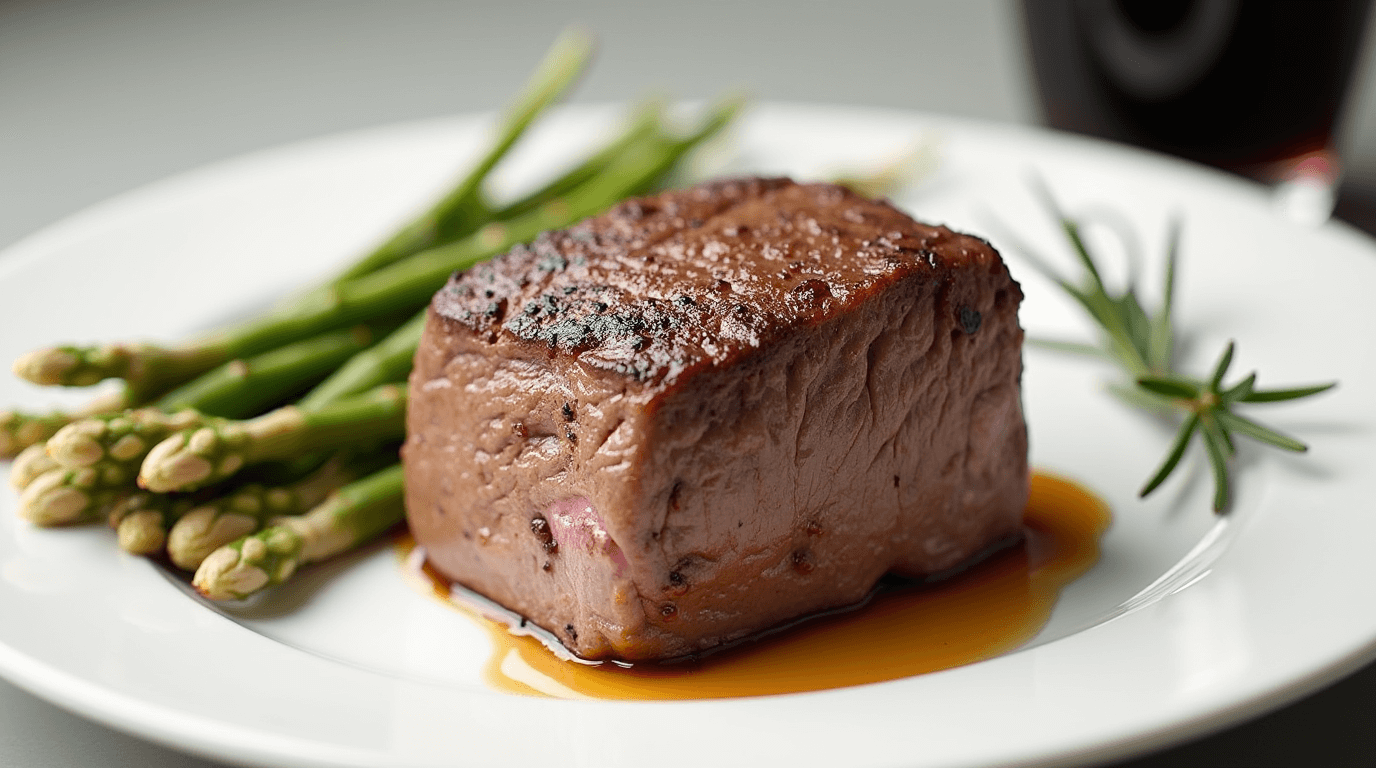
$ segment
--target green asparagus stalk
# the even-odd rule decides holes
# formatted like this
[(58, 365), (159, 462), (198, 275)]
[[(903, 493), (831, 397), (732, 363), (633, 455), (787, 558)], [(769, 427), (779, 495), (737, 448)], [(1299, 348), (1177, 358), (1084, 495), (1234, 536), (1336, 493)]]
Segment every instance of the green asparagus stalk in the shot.
[(134, 404), (147, 402), (182, 382), (199, 375), (232, 358), (233, 347), (225, 343), (197, 344), (179, 348), (168, 348), (146, 343), (118, 343), (91, 347), (63, 346), (35, 350), (20, 357), (12, 366), (15, 374), (35, 384), (51, 386), (85, 387), (113, 378), (123, 379), (127, 390), (126, 399)]
[(155, 492), (189, 491), (219, 482), (233, 475), (246, 465), (267, 461), (287, 459), (314, 451), (373, 441), (378, 442), (402, 438), (405, 430), (406, 391), (404, 386), (386, 385), (359, 396), (339, 401), (312, 412), (290, 405), (248, 421), (209, 418), (202, 426), (175, 434), (153, 448), (144, 461), (138, 480), (140, 486)]
[(315, 410), (328, 404), (385, 384), (404, 382), (409, 374), (413, 358), (423, 330), (427, 313), (423, 310), (411, 320), (378, 343), (354, 355), (325, 380), (315, 387), (296, 404), (304, 410)]
[(240, 418), (260, 413), (325, 377), (356, 354), (368, 348), (374, 340), (374, 331), (367, 326), (357, 326), (351, 329), (330, 332), (243, 360), (232, 361), (176, 389), (159, 399), (156, 404), (161, 410), (173, 411), (188, 407), (217, 416)]
[[(278, 517), (302, 514), (324, 501), (330, 493), (395, 461), (395, 452), (353, 458), (340, 454), (300, 481), (284, 486), (272, 487), (254, 483), (239, 487), (228, 495), (200, 504), (181, 515), (166, 533), (166, 550), (173, 563), (184, 570), (194, 571), (207, 556), (220, 547), (259, 530), (266, 521)], [(151, 540), (151, 534), (142, 534), (141, 538)], [(147, 523), (138, 523), (140, 527), (153, 528)]]
[(745, 95), (735, 94), (722, 99), (710, 109), (705, 120), (691, 133), (681, 138), (668, 140), (669, 156), (664, 164), (653, 174), (640, 184), (629, 189), (622, 197), (642, 195), (658, 191), (681, 170), (679, 162), (686, 154), (719, 134), (733, 122), (746, 105), (747, 101)]
[(602, 173), (619, 157), (638, 144), (652, 140), (660, 133), (664, 107), (661, 101), (653, 100), (645, 103), (635, 110), (625, 130), (616, 138), (584, 161), (540, 188), (505, 204), (493, 211), (492, 221), (504, 221), (535, 211), (551, 202), (574, 192), (581, 186)]
[(43, 444), (31, 445), (19, 453), (15, 458), (10, 470), (10, 480), (13, 487), (17, 490), (22, 490), (26, 488), (39, 476), (60, 466), (49, 457)]
[(399, 523), (404, 518), (403, 473), (401, 465), (394, 465), (342, 489), (305, 515), (275, 519), (271, 526), (216, 550), (202, 562), (193, 579), (193, 586), (205, 596), (213, 600), (241, 599), (287, 580), (301, 565), (326, 559), (350, 550), (379, 535)]
[[(108, 525), (119, 532), (120, 547), (134, 554), (152, 554), (164, 546), (169, 528), (186, 513), (198, 507), (213, 503), (224, 493), (221, 489), (209, 488), (194, 493), (186, 494), (167, 494), (136, 490), (118, 500), (111, 508), (108, 515)], [(259, 465), (243, 473), (240, 479), (244, 484), (289, 485), (320, 469), (330, 457), (318, 458), (307, 456), (282, 462)]]
[[(167, 409), (197, 404), (208, 410), (251, 411), (256, 401), (274, 395), (284, 384), (298, 388), (308, 369), (320, 376), (366, 344), (370, 333), (366, 328), (338, 331), (343, 324), (323, 323), (316, 329), (322, 336), (312, 339), (313, 333), (285, 333), (275, 338), (266, 334), (244, 339), (228, 334), (204, 338), (183, 348), (165, 348), (150, 343), (105, 345), (97, 347), (54, 347), (29, 352), (14, 363), (14, 371), (23, 378), (41, 385), (89, 386), (110, 378), (122, 378), (126, 386), (121, 400), (133, 407), (161, 398), (159, 406)], [(240, 359), (255, 356), (261, 359), (251, 363)], [(257, 392), (266, 393), (256, 398), (250, 396)]]
[(580, 29), (565, 32), (554, 44), (539, 67), (504, 115), (493, 143), (459, 184), (423, 215), (403, 228), (374, 251), (346, 270), (334, 282), (338, 284), (365, 275), (413, 254), (472, 232), (490, 215), (481, 199), (481, 186), (492, 170), (541, 113), (557, 101), (582, 74), (593, 53), (593, 39)]
[(111, 507), (107, 517), (107, 521), (110, 528), (117, 529), (125, 518), (146, 510), (164, 510), (177, 501), (185, 501), (189, 503), (190, 496), (177, 494), (157, 494), (140, 490), (123, 497)]

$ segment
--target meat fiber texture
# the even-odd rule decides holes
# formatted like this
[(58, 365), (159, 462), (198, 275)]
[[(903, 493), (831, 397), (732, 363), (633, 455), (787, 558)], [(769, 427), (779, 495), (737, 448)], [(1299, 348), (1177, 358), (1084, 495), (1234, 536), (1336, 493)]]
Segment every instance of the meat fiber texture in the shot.
[(862, 601), (886, 572), (918, 578), (949, 571), (1018, 536), (1028, 491), (1027, 440), (1020, 399), (1022, 333), (1016, 316), (1022, 294), (995, 250), (977, 238), (918, 223), (885, 202), (869, 201), (839, 186), (774, 179), (724, 180), (633, 201), (459, 274), (435, 296), (412, 376), (408, 440), (404, 448), (409, 525), (435, 569), (555, 634), (569, 650), (584, 658), (636, 661), (700, 653), (810, 614)]

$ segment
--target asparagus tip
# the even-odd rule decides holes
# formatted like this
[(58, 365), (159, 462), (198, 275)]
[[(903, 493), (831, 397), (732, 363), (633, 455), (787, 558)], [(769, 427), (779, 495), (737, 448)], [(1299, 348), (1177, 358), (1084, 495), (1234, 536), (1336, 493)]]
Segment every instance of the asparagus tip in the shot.
[(202, 482), (210, 477), (214, 468), (212, 464), (192, 450), (191, 441), (183, 434), (176, 434), (155, 445), (145, 458), (137, 481), (141, 487), (156, 492), (168, 492), (187, 489)]
[(282, 583), (291, 577), (302, 560), (305, 542), (302, 534), (289, 524), (267, 528), (216, 549), (201, 564), (193, 578), (193, 586), (207, 598), (217, 600), (245, 598), (271, 585)]
[(130, 515), (149, 508), (156, 495), (145, 492), (135, 492), (120, 499), (113, 504), (107, 516), (107, 522), (110, 528), (117, 530), (123, 519)]
[(209, 505), (189, 511), (176, 522), (168, 533), (166, 543), (169, 557), (176, 566), (188, 571), (195, 571), (216, 549), (251, 533), (258, 528), (257, 520), (247, 515), (220, 512), (216, 506)]
[(13, 363), (12, 370), (17, 376), (36, 384), (52, 386), (63, 384), (68, 373), (80, 364), (80, 359), (75, 353), (68, 349), (57, 347), (50, 347), (29, 352), (23, 355)]
[(125, 551), (133, 554), (146, 555), (153, 554), (163, 547), (167, 537), (163, 515), (158, 510), (140, 510), (127, 515), (120, 520), (117, 529), (118, 545)]
[(244, 561), (239, 551), (229, 545), (218, 549), (205, 559), (196, 571), (192, 584), (204, 597), (214, 600), (242, 599), (262, 589), (269, 584), (269, 576), (265, 571)]
[(60, 465), (75, 468), (89, 466), (103, 458), (105, 452), (98, 439), (106, 432), (105, 421), (98, 419), (86, 419), (71, 423), (58, 430), (48, 442), (48, 455)]
[(58, 468), (46, 472), (34, 479), (21, 495), (19, 515), (37, 526), (56, 526), (79, 522), (91, 508), (93, 500), (90, 494), (67, 483), (68, 470)]
[(40, 476), (49, 471), (58, 468), (58, 464), (50, 458), (42, 444), (35, 444), (24, 449), (15, 456), (10, 472), (10, 483), (16, 490), (23, 491)]
[(118, 461), (131, 461), (146, 455), (149, 448), (146, 441), (137, 435), (126, 434), (115, 441), (108, 449), (108, 456)]

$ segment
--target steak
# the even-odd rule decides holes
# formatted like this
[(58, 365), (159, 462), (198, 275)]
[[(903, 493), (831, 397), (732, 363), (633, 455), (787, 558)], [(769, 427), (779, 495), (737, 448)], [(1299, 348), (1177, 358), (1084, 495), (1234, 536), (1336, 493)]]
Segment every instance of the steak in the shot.
[(918, 578), (949, 571), (1018, 536), (1028, 491), (1027, 440), (1020, 400), (1021, 341), (1017, 309), (1023, 295), (994, 249), (981, 239), (916, 222), (886, 202), (869, 201), (839, 186), (739, 178), (625, 202), (608, 212), (453, 276), (433, 300), (411, 380), (408, 440), (404, 448), (408, 517), (414, 536), (437, 571), (552, 632), (578, 657), (634, 661), (694, 654), (817, 612), (861, 602), (885, 573)]

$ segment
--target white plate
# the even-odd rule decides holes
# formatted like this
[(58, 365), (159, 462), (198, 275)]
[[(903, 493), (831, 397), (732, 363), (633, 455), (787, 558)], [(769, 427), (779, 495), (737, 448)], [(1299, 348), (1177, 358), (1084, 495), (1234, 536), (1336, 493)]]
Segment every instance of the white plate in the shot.
[[(1299, 458), (1243, 447), (1237, 508), (1224, 522), (1208, 513), (1209, 480), (1195, 451), (1182, 473), (1146, 504), (1133, 494), (1169, 445), (1169, 431), (1102, 394), (1103, 368), (1030, 350), (1025, 393), (1036, 464), (1079, 479), (1109, 500), (1117, 515), (1098, 566), (1067, 590), (1043, 634), (1019, 652), (946, 672), (875, 685), (801, 695), (680, 703), (569, 702), (503, 695), (484, 688), (478, 671), (489, 651), (483, 631), (403, 585), (392, 553), (384, 548), (316, 572), (267, 607), (233, 616), (210, 609), (143, 559), (119, 555), (105, 530), (38, 531), (16, 520), (13, 493), (0, 493), (0, 673), (37, 694), (117, 728), (219, 759), (278, 766), (621, 765), (962, 766), (1088, 759), (1144, 749), (1278, 705), (1354, 668), (1374, 654), (1376, 579), (1372, 419), (1375, 325), (1368, 318), (1376, 264), (1372, 242), (1342, 226), (1300, 229), (1273, 216), (1262, 190), (1213, 172), (1108, 145), (1039, 132), (900, 113), (777, 105), (754, 110), (740, 134), (743, 168), (805, 177), (890, 156), (924, 132), (943, 141), (941, 170), (899, 200), (919, 216), (986, 233), (989, 210), (1070, 264), (1024, 183), (1027, 170), (1039, 169), (1071, 209), (1101, 204), (1122, 211), (1144, 237), (1145, 275), (1156, 275), (1167, 216), (1177, 210), (1186, 218), (1179, 298), (1181, 320), (1193, 331), (1190, 364), (1203, 369), (1231, 336), (1241, 340), (1234, 370), (1262, 369), (1264, 386), (1340, 378), (1336, 394), (1268, 411), (1269, 422), (1312, 440), (1313, 452)], [(240, 314), (343, 263), (443, 185), (481, 141), (483, 119), (466, 117), (331, 138), (243, 158), (131, 193), (38, 234), (0, 257), (0, 359), (58, 339), (177, 338)], [(608, 110), (580, 109), (541, 129), (502, 178), (516, 184), (571, 153), (607, 124)], [(1009, 262), (1028, 293), (1023, 322), (1033, 333), (1085, 333), (1073, 309), (1011, 253)], [(4, 378), (0, 404), (79, 402)]]

